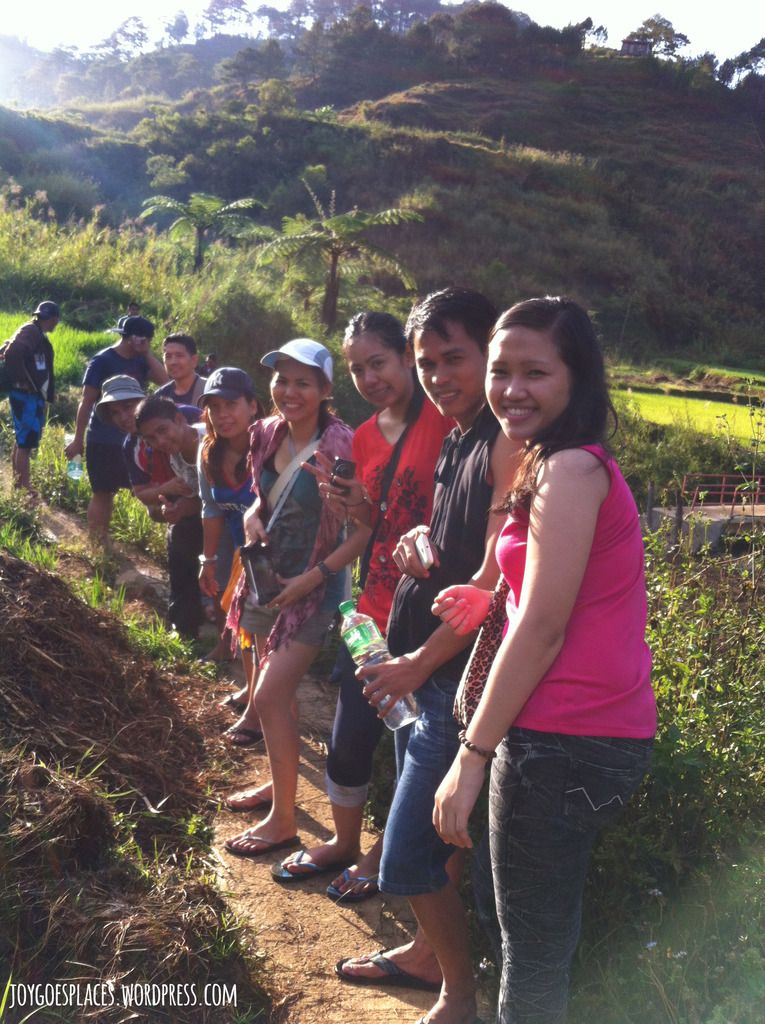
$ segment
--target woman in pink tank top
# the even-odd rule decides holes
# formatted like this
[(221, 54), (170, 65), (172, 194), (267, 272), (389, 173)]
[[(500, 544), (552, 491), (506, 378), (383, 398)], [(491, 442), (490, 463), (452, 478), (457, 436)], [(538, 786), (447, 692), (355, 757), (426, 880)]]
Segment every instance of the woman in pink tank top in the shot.
[[(523, 444), (527, 452), (503, 508), (508, 518), (497, 546), (497, 558), (507, 590), (505, 631), (471, 719), (464, 721), (461, 750), (437, 793), (433, 821), (445, 841), (469, 847), (468, 819), (491, 763), (489, 845), (501, 944), (502, 973), (497, 1021), (504, 1024), (562, 1024), (566, 1011), (571, 961), (579, 938), (582, 897), (592, 844), (598, 831), (616, 817), (647, 771), (655, 725), (655, 706), (650, 681), (650, 654), (645, 643), (646, 603), (642, 540), (634, 498), (604, 444), (610, 420), (615, 415), (607, 392), (603, 362), (591, 322), (584, 309), (566, 298), (540, 298), (518, 303), (500, 317), (491, 336), (486, 386), (488, 400), (506, 436)], [(491, 595), (471, 587), (453, 587), (440, 593), (432, 609), (461, 634), (475, 629), (486, 619)]]

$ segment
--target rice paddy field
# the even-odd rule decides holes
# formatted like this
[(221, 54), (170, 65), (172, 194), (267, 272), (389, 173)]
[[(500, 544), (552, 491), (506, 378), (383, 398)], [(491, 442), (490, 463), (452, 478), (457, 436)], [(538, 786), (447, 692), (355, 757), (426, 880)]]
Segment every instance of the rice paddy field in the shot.
[[(61, 321), (50, 336), (55, 355), (55, 369), (56, 379), (59, 386), (69, 384), (80, 385), (87, 360), (100, 349), (113, 344), (118, 340), (117, 335), (106, 331), (98, 332), (87, 332), (71, 328)], [(0, 312), (0, 343), (11, 337), (20, 326), (31, 318), (30, 312), (10, 313)]]
[(619, 392), (635, 404), (643, 418), (651, 422), (663, 425), (679, 424), (704, 433), (725, 434), (729, 432), (731, 436), (745, 444), (749, 444), (756, 431), (754, 421), (762, 419), (764, 409), (755, 405), (750, 406), (743, 398), (739, 403), (731, 402), (710, 401), (702, 397), (683, 397), (626, 389)]

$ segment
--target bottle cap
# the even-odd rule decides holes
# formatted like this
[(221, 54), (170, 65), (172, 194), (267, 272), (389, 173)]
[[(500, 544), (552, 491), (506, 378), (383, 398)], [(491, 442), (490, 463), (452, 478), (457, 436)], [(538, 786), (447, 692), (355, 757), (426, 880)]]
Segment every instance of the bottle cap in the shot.
[(347, 600), (342, 602), (339, 606), (340, 613), (344, 616), (355, 610), (355, 602), (352, 600)]

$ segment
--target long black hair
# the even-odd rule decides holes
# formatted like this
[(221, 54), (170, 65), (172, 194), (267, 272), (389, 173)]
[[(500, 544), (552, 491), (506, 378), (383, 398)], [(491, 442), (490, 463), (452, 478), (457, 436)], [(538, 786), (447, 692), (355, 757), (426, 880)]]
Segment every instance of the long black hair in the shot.
[(581, 306), (567, 297), (540, 297), (519, 302), (500, 315), (492, 331), (490, 340), (500, 333), (517, 326), (548, 334), (571, 375), (571, 393), (568, 404), (561, 414), (530, 441), (510, 493), (500, 507), (503, 512), (518, 507), (528, 508), (535, 493), (538, 474), (541, 464), (557, 451), (595, 443), (606, 448), (606, 439), (617, 426), (617, 416), (608, 393), (602, 354), (591, 319)]
[[(402, 357), (409, 348), (410, 343), (400, 321), (394, 316), (385, 312), (371, 311), (362, 311), (350, 318), (343, 337), (343, 346), (349, 344), (356, 338), (365, 333), (373, 333), (379, 338), (382, 345), (393, 350)], [(424, 402), (425, 395), (414, 367), (412, 375), (414, 389), (406, 413), (406, 422), (413, 422), (418, 418)]]

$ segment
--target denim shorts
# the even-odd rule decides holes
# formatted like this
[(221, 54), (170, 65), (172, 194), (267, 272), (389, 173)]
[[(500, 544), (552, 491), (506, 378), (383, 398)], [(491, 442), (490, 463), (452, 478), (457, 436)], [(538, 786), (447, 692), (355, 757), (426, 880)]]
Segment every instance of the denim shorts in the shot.
[(379, 882), (380, 891), (398, 895), (411, 896), (440, 891), (448, 882), (445, 865), (455, 848), (441, 839), (432, 823), (435, 793), (459, 751), (459, 726), (452, 714), (458, 680), (433, 675), (415, 694), (420, 712), (419, 717), (412, 727), (385, 832)]

